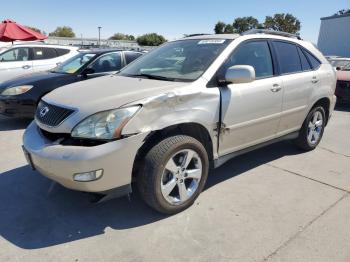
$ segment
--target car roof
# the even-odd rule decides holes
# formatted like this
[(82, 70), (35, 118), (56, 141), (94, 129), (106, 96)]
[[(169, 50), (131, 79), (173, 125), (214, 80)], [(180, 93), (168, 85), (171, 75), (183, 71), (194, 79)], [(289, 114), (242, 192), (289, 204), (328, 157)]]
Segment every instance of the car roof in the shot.
[(241, 36), (238, 34), (198, 34), (200, 35), (195, 35), (187, 37), (180, 39), (180, 40), (197, 39), (235, 39)]

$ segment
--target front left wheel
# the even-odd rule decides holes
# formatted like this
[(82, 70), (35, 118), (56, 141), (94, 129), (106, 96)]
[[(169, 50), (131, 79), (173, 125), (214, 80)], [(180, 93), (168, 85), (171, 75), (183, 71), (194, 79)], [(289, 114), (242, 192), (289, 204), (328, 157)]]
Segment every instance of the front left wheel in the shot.
[(203, 189), (208, 175), (209, 167), (209, 162), (207, 152), (202, 144), (197, 140), (192, 137), (181, 135), (166, 138), (157, 144), (146, 154), (143, 165), (138, 175), (137, 184), (142, 197), (147, 204), (161, 213), (170, 214), (174, 214), (182, 211), (192, 205), (195, 200)]

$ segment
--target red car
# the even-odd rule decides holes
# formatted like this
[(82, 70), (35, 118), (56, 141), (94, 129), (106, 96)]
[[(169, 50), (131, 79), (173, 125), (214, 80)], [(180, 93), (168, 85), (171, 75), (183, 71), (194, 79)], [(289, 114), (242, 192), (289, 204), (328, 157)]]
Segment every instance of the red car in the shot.
[(335, 92), (335, 94), (337, 97), (339, 102), (344, 101), (342, 102), (348, 101), (346, 102), (350, 102), (350, 64), (347, 65), (339, 71), (337, 71), (337, 84)]

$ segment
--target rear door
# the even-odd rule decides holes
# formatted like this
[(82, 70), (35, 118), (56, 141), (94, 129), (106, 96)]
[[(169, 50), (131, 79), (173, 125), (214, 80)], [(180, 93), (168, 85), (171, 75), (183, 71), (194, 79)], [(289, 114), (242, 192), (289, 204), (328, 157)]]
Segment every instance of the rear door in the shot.
[(256, 80), (250, 83), (236, 84), (229, 84), (221, 88), (222, 104), (222, 121), (225, 126), (225, 131), (221, 134), (220, 141), (219, 152), (220, 156), (267, 141), (275, 137), (280, 119), (280, 115), (282, 107), (282, 82), (279, 76), (275, 72), (269, 43), (265, 40), (253, 40), (244, 42), (237, 47), (221, 69), (218, 71), (226, 72), (226, 69), (234, 65), (250, 65), (255, 68)]
[(279, 71), (283, 84), (283, 103), (281, 121), (278, 130), (279, 135), (287, 134), (300, 129), (308, 109), (311, 93), (312, 95), (312, 89), (316, 87), (318, 83), (318, 79), (317, 72), (313, 71), (309, 62), (301, 48), (297, 45), (291, 42), (275, 40), (273, 44), (277, 56)]
[(32, 64), (30, 50), (28, 47), (17, 47), (9, 50), (1, 54), (0, 55), (0, 72), (9, 71), (9, 73), (18, 75), (19, 74), (23, 74), (27, 72), (31, 72), (33, 63)]
[(58, 56), (57, 52), (55, 48), (47, 47), (33, 47), (33, 70), (36, 71), (43, 71), (51, 69), (57, 66), (57, 56)]

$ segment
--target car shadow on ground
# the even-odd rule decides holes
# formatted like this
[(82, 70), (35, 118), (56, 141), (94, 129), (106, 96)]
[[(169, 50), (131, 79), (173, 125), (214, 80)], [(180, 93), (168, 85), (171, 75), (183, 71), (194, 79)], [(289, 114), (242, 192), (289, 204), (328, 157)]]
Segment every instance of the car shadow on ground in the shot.
[(13, 118), (8, 118), (0, 115), (0, 131), (4, 131), (17, 130), (24, 129), (29, 125), (32, 120), (31, 119)]
[[(107, 227), (117, 230), (133, 228), (156, 222), (167, 217), (154, 211), (143, 203), (137, 193), (132, 194), (130, 198), (125, 197), (98, 204), (91, 203), (91, 195), (66, 189), (59, 185), (53, 183), (32, 170), (26, 165), (0, 174), (0, 236), (17, 246), (26, 249), (37, 249), (57, 245), (102, 234)], [(220, 183), (237, 176), (256, 167), (282, 157), (301, 153), (288, 140), (238, 157), (213, 171), (212, 170), (207, 182), (206, 190)]]

